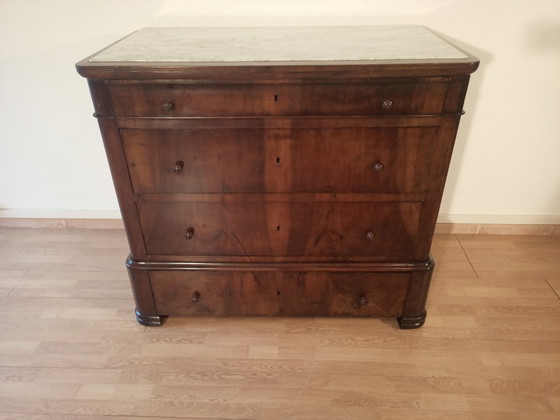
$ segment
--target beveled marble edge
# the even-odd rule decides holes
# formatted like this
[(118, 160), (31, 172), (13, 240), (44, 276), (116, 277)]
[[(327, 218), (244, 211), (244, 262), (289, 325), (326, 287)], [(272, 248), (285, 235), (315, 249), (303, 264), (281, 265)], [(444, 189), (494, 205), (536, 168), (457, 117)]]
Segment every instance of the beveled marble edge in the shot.
[(365, 61), (388, 60), (431, 60), (468, 59), (467, 55), (442, 39), (423, 26), (409, 25), (396, 26), (317, 27), (249, 27), (209, 28), (205, 27), (175, 28), (143, 28), (126, 37), (89, 59), (91, 63), (110, 62), (134, 62), (139, 63), (172, 62), (183, 63), (187, 62), (208, 63), (231, 62), (286, 62)]

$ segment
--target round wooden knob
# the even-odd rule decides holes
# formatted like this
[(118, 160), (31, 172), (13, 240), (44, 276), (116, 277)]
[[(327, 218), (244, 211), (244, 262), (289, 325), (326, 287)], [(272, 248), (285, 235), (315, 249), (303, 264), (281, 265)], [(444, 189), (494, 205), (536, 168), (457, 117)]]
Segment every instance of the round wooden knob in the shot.
[(190, 240), (193, 238), (194, 234), (195, 231), (193, 227), (190, 227), (186, 230), (185, 235), (185, 239)]
[(174, 111), (176, 107), (174, 102), (170, 101), (165, 101), (161, 106), (162, 110), (167, 112)]
[(197, 303), (199, 303), (200, 299), (200, 292), (196, 291), (195, 291), (192, 296), (191, 299), (192, 302), (196, 304)]
[(367, 231), (365, 234), (366, 239), (371, 240), (373, 240), (375, 236), (374, 232), (370, 231)]
[(384, 169), (384, 165), (382, 163), (378, 162), (376, 162), (373, 166), (374, 171), (378, 172), (382, 172)]
[(393, 101), (388, 99), (387, 99), (383, 101), (382, 106), (383, 109), (388, 110), (392, 109), (393, 105)]
[(184, 167), (184, 162), (180, 160), (178, 160), (175, 164), (173, 171), (177, 174), (181, 173)]

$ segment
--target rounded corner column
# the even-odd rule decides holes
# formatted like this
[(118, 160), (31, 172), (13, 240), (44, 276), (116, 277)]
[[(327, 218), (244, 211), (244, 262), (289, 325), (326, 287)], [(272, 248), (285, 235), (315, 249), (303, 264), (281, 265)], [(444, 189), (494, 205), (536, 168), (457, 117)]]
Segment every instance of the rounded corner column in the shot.
[(425, 322), (427, 314), (426, 308), (427, 298), (432, 276), (435, 266), (435, 262), (431, 255), (430, 255), (426, 262), (422, 264), (421, 268), (416, 270), (411, 273), (410, 282), (408, 289), (401, 316), (397, 318), (398, 324), (400, 329), (414, 329), (422, 327)]
[(148, 270), (144, 269), (129, 255), (126, 264), (127, 268), (136, 306), (135, 313), (137, 322), (145, 326), (161, 326), (166, 317), (158, 314), (149, 277)]

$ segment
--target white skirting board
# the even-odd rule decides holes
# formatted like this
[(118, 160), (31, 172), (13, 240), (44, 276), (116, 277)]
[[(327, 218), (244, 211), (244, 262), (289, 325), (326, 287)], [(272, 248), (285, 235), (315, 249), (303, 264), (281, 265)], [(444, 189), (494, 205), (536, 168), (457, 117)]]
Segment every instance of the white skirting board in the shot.
[(465, 224), (484, 224), (531, 225), (547, 224), (549, 225), (560, 224), (560, 215), (507, 215), (467, 214), (440, 214), (438, 218), (438, 223)]
[[(460, 234), (511, 234), (534, 235), (560, 235), (560, 215), (458, 215), (440, 214), (435, 233)], [(0, 210), (0, 227), (45, 228), (85, 228), (108, 229), (122, 229), (123, 225), (119, 210), (110, 209), (106, 210), (36, 210), (7, 210)]]
[(509, 234), (532, 235), (560, 235), (560, 215), (456, 215), (440, 214), (438, 218), (438, 222), (435, 233), (479, 234)]
[(86, 210), (48, 209), (16, 210), (0, 209), (0, 227), (50, 228), (86, 228), (109, 229), (123, 229), (123, 224), (119, 210), (110, 209), (106, 210)]

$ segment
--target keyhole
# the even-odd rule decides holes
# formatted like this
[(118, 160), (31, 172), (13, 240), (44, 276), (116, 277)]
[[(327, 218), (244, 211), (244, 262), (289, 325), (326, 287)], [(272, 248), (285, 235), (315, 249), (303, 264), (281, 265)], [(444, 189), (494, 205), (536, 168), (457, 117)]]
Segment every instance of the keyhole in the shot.
[(278, 231), (280, 231), (280, 226), (277, 226), (276, 229)]
[(276, 157), (276, 164), (278, 164), (279, 166), (280, 162), (280, 157)]
[(274, 102), (278, 102), (279, 100), (279, 96), (280, 95), (276, 94), (274, 96)]

